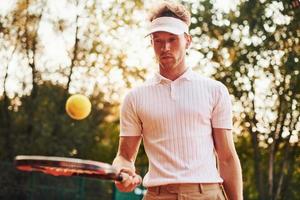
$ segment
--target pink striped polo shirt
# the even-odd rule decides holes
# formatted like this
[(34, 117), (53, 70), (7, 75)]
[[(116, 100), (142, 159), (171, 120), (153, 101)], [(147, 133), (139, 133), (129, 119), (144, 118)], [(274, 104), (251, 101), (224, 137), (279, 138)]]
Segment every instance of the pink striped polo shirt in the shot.
[(232, 128), (232, 112), (230, 96), (225, 86), (220, 82), (204, 77), (187, 68), (186, 72), (174, 81), (169, 80), (157, 74), (151, 79), (145, 82), (143, 85), (132, 90), (126, 95), (121, 107), (120, 136), (142, 136), (145, 150), (149, 160), (149, 168), (147, 173), (144, 178), (143, 183), (145, 187), (176, 183), (214, 183), (223, 181), (218, 172), (216, 164), (212, 134), (212, 127), (230, 129)]

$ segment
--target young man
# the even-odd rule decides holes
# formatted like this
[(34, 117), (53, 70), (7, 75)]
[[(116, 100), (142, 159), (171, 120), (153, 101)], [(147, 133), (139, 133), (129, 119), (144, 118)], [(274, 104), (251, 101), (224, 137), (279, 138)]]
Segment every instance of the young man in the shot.
[[(143, 139), (145, 150), (149, 160), (149, 169), (142, 183), (147, 189), (144, 200), (171, 199), (183, 199), (187, 200), (198, 199), (208, 199), (212, 200), (227, 199), (224, 190), (230, 200), (242, 200), (242, 177), (240, 163), (234, 145), (231, 131), (232, 127), (231, 103), (229, 95), (225, 86), (219, 82), (201, 76), (194, 72), (186, 66), (185, 59), (186, 51), (192, 40), (188, 32), (188, 28), (190, 24), (190, 15), (184, 6), (176, 3), (162, 2), (153, 12), (150, 18), (151, 24), (149, 34), (159, 66), (159, 73), (140, 87), (134, 89), (126, 96), (121, 108), (121, 129), (118, 153), (112, 164), (126, 177), (124, 181), (115, 183), (118, 189), (125, 192), (132, 191), (141, 181), (141, 177), (135, 173), (135, 168), (134, 164), (142, 137)], [(218, 169), (216, 155), (218, 155)]]

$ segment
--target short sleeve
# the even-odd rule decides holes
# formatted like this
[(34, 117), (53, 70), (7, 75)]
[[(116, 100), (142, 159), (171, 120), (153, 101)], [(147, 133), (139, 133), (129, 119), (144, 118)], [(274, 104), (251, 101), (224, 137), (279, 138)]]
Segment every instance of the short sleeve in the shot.
[(228, 91), (226, 87), (221, 83), (218, 85), (218, 89), (215, 96), (215, 104), (213, 109), (212, 118), (212, 126), (213, 128), (217, 128), (232, 129), (232, 106), (230, 96)]
[(140, 119), (139, 118), (136, 111), (136, 102), (134, 101), (134, 97), (132, 93), (128, 93), (125, 97), (123, 102), (122, 102), (120, 114), (120, 136), (140, 136), (142, 128)]

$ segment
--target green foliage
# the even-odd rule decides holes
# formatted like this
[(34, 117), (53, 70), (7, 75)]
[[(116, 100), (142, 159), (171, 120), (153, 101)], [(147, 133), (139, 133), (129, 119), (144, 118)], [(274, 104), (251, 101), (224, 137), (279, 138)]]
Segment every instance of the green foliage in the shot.
[[(71, 17), (59, 14), (50, 5), (50, 1), (31, 1), (19, 0), (7, 15), (0, 15), (0, 44), (1, 48), (0, 83), (0, 160), (12, 161), (14, 156), (20, 154), (33, 154), (76, 157), (111, 162), (115, 155), (118, 143), (118, 104), (113, 103), (123, 95), (123, 88), (130, 88), (133, 80), (144, 79), (146, 70), (140, 66), (127, 67), (126, 62), (128, 58), (122, 42), (125, 38), (121, 38), (119, 33), (139, 26), (139, 20), (134, 17), (134, 12), (143, 7), (143, 1), (113, 1), (104, 5), (104, 1), (66, 1), (65, 5), (74, 13)], [(299, 164), (300, 90), (300, 67), (299, 63), (300, 51), (299, 45), (300, 31), (299, 26), (300, 8), (291, 9), (291, 1), (253, 0), (240, 0), (236, 9), (226, 13), (216, 9), (213, 0), (202, 0), (196, 3), (186, 0), (192, 11), (192, 19), (193, 50), (197, 51), (205, 60), (211, 63), (212, 76), (227, 85), (234, 102), (234, 129), (236, 145), (243, 168), (245, 199), (296, 199), (299, 195)], [(75, 121), (68, 117), (64, 110), (65, 101), (70, 94), (76, 92), (90, 95), (93, 107), (91, 115), (82, 121)], [(1, 174), (1, 198), (7, 194), (14, 199), (24, 199), (23, 193), (14, 192), (18, 183), (22, 184), (30, 180), (12, 173)], [(53, 31), (51, 44), (56, 43), (55, 50), (60, 52), (59, 56), (49, 56), (50, 45), (45, 45), (45, 28), (40, 27), (48, 23), (47, 32)], [(144, 175), (148, 160), (142, 147), (137, 162), (138, 171)], [(112, 72), (119, 72), (121, 81), (111, 81)], [(9, 82), (14, 83), (15, 89), (7, 88)], [(195, 69), (202, 70), (200, 65)]]
[(196, 39), (195, 49), (211, 61), (214, 65), (212, 76), (225, 84), (228, 88), (234, 100), (234, 131), (236, 135), (236, 144), (242, 164), (246, 199), (296, 199), (299, 193), (295, 192), (300, 185), (295, 176), (300, 167), (295, 164), (296, 159), (299, 155), (300, 94), (299, 92), (300, 70), (299, 58), (300, 54), (299, 42), (300, 32), (299, 26), (300, 8), (291, 8), (291, 1), (273, 1), (269, 0), (259, 1), (250, 0), (238, 2), (237, 9), (226, 13), (215, 9), (211, 1), (205, 1), (198, 5), (192, 5), (194, 23), (192, 25), (192, 33)]
[[(136, 25), (137, 19), (132, 17), (133, 11), (139, 9), (142, 5), (142, 1), (120, 1), (116, 2), (92, 1), (65, 1), (59, 4), (65, 6), (63, 11), (55, 8), (55, 2), (35, 0), (30, 1), (18, 0), (6, 14), (0, 13), (0, 45), (4, 48), (0, 48), (0, 56), (2, 61), (0, 67), (0, 160), (12, 163), (14, 156), (21, 154), (31, 154), (55, 156), (64, 156), (96, 160), (111, 163), (117, 151), (119, 129), (117, 117), (118, 104), (114, 103), (120, 98), (121, 92), (116, 82), (110, 81), (113, 71), (121, 72), (122, 78), (119, 82), (125, 87), (130, 87), (133, 79), (137, 76), (142, 80), (145, 73), (144, 69), (128, 68), (125, 64), (127, 57), (126, 53), (122, 47), (116, 48), (116, 42), (121, 41), (118, 35), (119, 27), (129, 29)], [(65, 114), (65, 101), (71, 93), (78, 93), (89, 95), (92, 105), (92, 112), (87, 119), (79, 121), (73, 120)], [(18, 181), (28, 184), (30, 177), (26, 176), (22, 177), (13, 173), (1, 174), (0, 178), (1, 198), (20, 199), (25, 199), (26, 190), (17, 191), (19, 186)], [(13, 85), (12, 89), (6, 86)], [(48, 38), (53, 38), (49, 43)]]
[[(105, 122), (105, 117), (110, 113), (113, 105), (103, 102), (103, 94), (100, 93), (96, 96), (91, 97), (92, 107), (92, 112), (86, 119), (78, 121), (72, 119), (65, 113), (65, 102), (69, 95), (65, 89), (58, 85), (54, 85), (48, 82), (38, 86), (38, 93), (35, 99), (30, 96), (24, 96), (20, 98), (21, 106), (11, 105), (10, 116), (12, 126), (9, 133), (14, 136), (11, 142), (13, 145), (11, 148), (15, 155), (22, 154), (34, 154), (60, 156), (74, 156), (87, 159), (91, 159), (102, 160), (110, 163), (114, 153), (112, 150), (117, 148), (115, 143), (108, 143), (106, 139), (117, 135), (117, 122)], [(4, 145), (1, 145), (1, 152), (4, 152)], [(102, 102), (103, 105), (100, 107), (98, 102)], [(109, 130), (104, 126), (110, 126)], [(0, 141), (6, 141), (3, 137)], [(3, 160), (4, 155), (0, 156)]]
[[(9, 108), (10, 127), (6, 126), (1, 122), (0, 137), (0, 153), (1, 167), (6, 167), (5, 172), (0, 175), (0, 197), (12, 199), (21, 199), (32, 198), (37, 199), (44, 195), (44, 199), (47, 190), (54, 191), (50, 194), (63, 196), (67, 198), (79, 195), (79, 185), (74, 179), (64, 180), (53, 179), (53, 181), (62, 183), (66, 189), (63, 191), (58, 191), (57, 183), (55, 183), (56, 187), (51, 188), (50, 177), (45, 177), (36, 183), (32, 183), (34, 176), (22, 173), (17, 173), (12, 164), (13, 157), (17, 155), (37, 155), (60, 156), (72, 157), (95, 160), (111, 163), (115, 155), (117, 149), (118, 129), (118, 123), (113, 121), (109, 123), (106, 118), (115, 106), (104, 101), (102, 93), (90, 97), (92, 104), (92, 112), (86, 119), (79, 121), (71, 119), (65, 112), (65, 104), (66, 100), (70, 94), (61, 86), (53, 84), (45, 81), (42, 85), (38, 85), (38, 93), (34, 99), (30, 96), (24, 96), (17, 100), (11, 101)], [(96, 191), (104, 190), (102, 196), (108, 193), (112, 186), (108, 183), (101, 186), (95, 182), (100, 188)], [(87, 193), (92, 191), (92, 186), (87, 186), (82, 190)], [(11, 137), (7, 138), (5, 134), (6, 130), (3, 128), (9, 128), (9, 133)], [(3, 119), (3, 112), (0, 112), (0, 119)], [(60, 197), (47, 196), (48, 199)], [(14, 104), (14, 102), (20, 102), (22, 105)], [(11, 145), (7, 150), (7, 143)], [(4, 161), (9, 164), (4, 166)], [(38, 186), (44, 184), (44, 188)], [(1, 100), (0, 104), (4, 104)], [(89, 182), (85, 182), (86, 186)], [(69, 188), (70, 192), (66, 192)]]

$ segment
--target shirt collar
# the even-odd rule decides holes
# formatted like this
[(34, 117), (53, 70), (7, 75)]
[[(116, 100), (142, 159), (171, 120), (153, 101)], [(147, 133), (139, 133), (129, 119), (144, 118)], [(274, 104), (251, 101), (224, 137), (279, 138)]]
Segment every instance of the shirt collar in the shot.
[[(172, 82), (172, 80), (170, 80), (164, 77), (160, 74), (159, 73), (155, 73), (153, 77), (146, 82), (147, 83), (151, 85), (153, 85), (161, 83), (168, 83)], [(183, 80), (193, 80), (194, 76), (194, 72), (193, 71), (191, 68), (187, 68), (187, 70), (179, 77), (175, 80), (173, 81)]]

